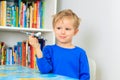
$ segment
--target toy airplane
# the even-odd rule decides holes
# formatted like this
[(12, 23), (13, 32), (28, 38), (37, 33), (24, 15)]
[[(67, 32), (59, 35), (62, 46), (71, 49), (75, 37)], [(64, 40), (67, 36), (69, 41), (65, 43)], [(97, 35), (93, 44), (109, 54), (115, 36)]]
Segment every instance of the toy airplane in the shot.
[(39, 38), (41, 36), (41, 32), (34, 33), (21, 31), (23, 33), (27, 34), (28, 35), (32, 35), (37, 38)]

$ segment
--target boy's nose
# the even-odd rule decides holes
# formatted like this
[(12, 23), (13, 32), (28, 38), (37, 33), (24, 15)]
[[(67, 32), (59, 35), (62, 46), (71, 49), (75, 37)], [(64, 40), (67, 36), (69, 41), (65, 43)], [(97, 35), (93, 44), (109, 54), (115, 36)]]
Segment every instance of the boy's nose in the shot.
[(62, 29), (61, 32), (63, 34), (65, 34), (65, 29)]

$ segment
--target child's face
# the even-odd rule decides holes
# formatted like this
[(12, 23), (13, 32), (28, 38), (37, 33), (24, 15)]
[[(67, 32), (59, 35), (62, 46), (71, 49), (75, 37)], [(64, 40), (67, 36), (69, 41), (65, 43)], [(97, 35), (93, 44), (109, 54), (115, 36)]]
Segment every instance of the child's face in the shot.
[(72, 41), (73, 36), (78, 32), (78, 29), (75, 29), (73, 26), (74, 21), (72, 19), (68, 18), (64, 18), (64, 19), (58, 21), (55, 25), (54, 30), (57, 41), (57, 43), (71, 43)]

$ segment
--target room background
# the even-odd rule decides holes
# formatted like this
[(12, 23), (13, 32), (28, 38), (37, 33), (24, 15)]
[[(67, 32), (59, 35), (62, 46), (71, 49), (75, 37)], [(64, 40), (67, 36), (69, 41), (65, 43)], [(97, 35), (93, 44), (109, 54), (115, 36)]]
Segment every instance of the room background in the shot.
[(79, 30), (79, 32), (75, 37), (73, 41), (74, 44), (83, 48), (86, 50), (88, 57), (89, 57), (95, 60), (97, 67), (96, 73), (97, 77), (97, 79), (95, 80), (120, 80), (120, 74), (119, 76), (120, 68), (120, 49), (119, 51), (120, 45), (120, 36), (119, 38), (120, 30), (119, 32), (120, 28), (120, 1), (118, 0), (58, 0), (57, 12), (58, 11), (65, 9), (72, 9), (81, 19), (81, 24)]

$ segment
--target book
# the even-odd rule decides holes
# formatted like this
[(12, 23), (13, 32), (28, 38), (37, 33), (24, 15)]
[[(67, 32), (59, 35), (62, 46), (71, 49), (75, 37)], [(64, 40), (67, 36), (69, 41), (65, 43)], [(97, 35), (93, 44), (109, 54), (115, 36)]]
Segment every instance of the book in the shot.
[(4, 42), (0, 42), (0, 65), (4, 65), (6, 61), (6, 44)]
[(36, 28), (37, 24), (37, 12), (36, 14), (37, 10), (37, 3), (35, 1), (33, 4), (33, 19), (32, 28)]
[(22, 66), (26, 66), (26, 41), (23, 41), (22, 44)]
[(1, 25), (1, 10), (2, 12), (1, 7), (1, 0), (0, 3), (0, 27)]
[(7, 7), (6, 11), (7, 9), (6, 16), (6, 26), (11, 26), (12, 25), (11, 20), (12, 22), (11, 13), (11, 8), (8, 4), (7, 2)]
[(22, 61), (22, 42), (17, 42), (17, 50), (18, 60), (18, 64), (21, 65)]
[(18, 20), (18, 27), (20, 27), (20, 20), (21, 14), (20, 16), (21, 12), (21, 0), (18, 0), (18, 17), (19, 15)]
[(12, 65), (13, 64), (13, 60), (12, 51), (13, 53), (12, 47), (7, 47), (6, 52), (6, 65)]
[(4, 1), (1, 1), (1, 26), (6, 26), (6, 1), (2, 0)]
[(14, 27), (18, 26), (16, 21), (17, 21), (18, 16), (16, 15), (18, 14), (17, 10), (18, 6), (17, 7), (17, 2), (16, 2), (13, 0), (9, 0), (8, 2), (7, 0), (6, 7), (6, 26), (12, 27), (10, 26)]
[(14, 64), (18, 64), (18, 59), (17, 48), (18, 48), (16, 44), (15, 46), (14, 44), (13, 51), (14, 63)]
[(35, 54), (34, 49), (30, 44), (30, 68), (34, 68), (35, 67), (34, 63), (35, 65)]
[(16, 6), (16, 27), (20, 26), (19, 25), (18, 23), (19, 21), (19, 14), (18, 16), (19, 13), (18, 6)]
[(33, 8), (31, 4), (30, 9), (30, 28), (32, 28), (33, 18)]
[(2, 54), (2, 46), (0, 41), (0, 64), (1, 66), (1, 62)]
[(13, 51), (12, 47), (9, 47), (9, 54), (8, 52), (9, 56), (9, 65), (12, 65), (13, 63)]
[(25, 60), (26, 64), (26, 68), (27, 67), (29, 66), (28, 61), (30, 60), (28, 60), (29, 48), (29, 43), (27, 39), (26, 42), (26, 46), (25, 44), (26, 48), (25, 52), (26, 51), (25, 53), (26, 57), (26, 62)]
[(44, 14), (45, 10), (45, 1), (43, 0), (41, 0), (41, 18), (40, 16), (41, 20), (41, 24), (40, 22), (41, 25), (40, 26), (43, 30), (44, 26), (44, 16), (45, 12)]
[(1, 47), (2, 45), (1, 50), (2, 55), (1, 58), (1, 65), (5, 65), (6, 59), (6, 45), (3, 41), (1, 44)]
[(16, 26), (16, 10), (14, 9), (16, 9), (14, 5), (12, 6), (11, 7), (11, 26), (14, 27)]
[(36, 24), (36, 28), (40, 29), (40, 18), (39, 11), (40, 13), (39, 9), (40, 11), (40, 5), (39, 7), (40, 3), (40, 0), (37, 0), (36, 3), (36, 7), (37, 11), (36, 9), (36, 14), (37, 18), (36, 16), (37, 23)]

